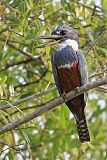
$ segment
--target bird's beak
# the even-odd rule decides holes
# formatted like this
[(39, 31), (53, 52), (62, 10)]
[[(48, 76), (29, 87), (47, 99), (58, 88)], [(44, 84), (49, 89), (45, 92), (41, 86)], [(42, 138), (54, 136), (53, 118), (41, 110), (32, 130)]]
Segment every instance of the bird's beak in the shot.
[(55, 40), (59, 40), (63, 38), (63, 36), (57, 35), (44, 35), (42, 36), (41, 36), (33, 38), (33, 40), (44, 39), (50, 39)]
[[(40, 48), (44, 47), (53, 46), (58, 43), (59, 43), (62, 38), (63, 40), (63, 36), (57, 35), (44, 35), (42, 36), (36, 37), (31, 40), (47, 39), (48, 39), (52, 40), (48, 42), (43, 45), (39, 46)], [(37, 48), (38, 48), (38, 47), (37, 46)]]

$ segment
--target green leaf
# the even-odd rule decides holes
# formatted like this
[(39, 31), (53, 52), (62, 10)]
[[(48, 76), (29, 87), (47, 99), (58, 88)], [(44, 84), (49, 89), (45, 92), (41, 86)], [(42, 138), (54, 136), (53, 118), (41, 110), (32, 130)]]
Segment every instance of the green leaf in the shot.
[(18, 8), (21, 12), (26, 13), (28, 9), (26, 2), (27, 1), (24, 1), (19, 4)]
[(87, 34), (89, 38), (92, 42), (94, 42), (94, 38), (90, 30), (89, 32), (88, 30)]
[(16, 27), (20, 25), (20, 21), (19, 20), (17, 17), (11, 17), (9, 23), (7, 24), (11, 27)]
[(32, 53), (32, 50), (33, 52), (35, 42), (33, 41), (32, 41), (29, 46), (27, 50), (28, 52)]
[(7, 76), (4, 76), (0, 81), (0, 85), (3, 85), (7, 80)]
[(62, 107), (61, 109), (60, 116), (61, 120), (61, 124), (62, 128), (65, 128), (66, 124), (66, 121), (64, 113), (64, 109)]
[(36, 5), (40, 3), (40, 0), (33, 0), (33, 3)]

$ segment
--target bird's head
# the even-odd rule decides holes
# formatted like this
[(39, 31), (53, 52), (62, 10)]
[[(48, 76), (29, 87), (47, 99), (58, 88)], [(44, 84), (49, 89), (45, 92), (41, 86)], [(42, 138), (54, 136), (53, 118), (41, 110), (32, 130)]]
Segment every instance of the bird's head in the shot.
[[(73, 46), (71, 47), (76, 51), (78, 50), (79, 46), (79, 41), (78, 32), (77, 28), (69, 24), (65, 24), (67, 23), (63, 24), (62, 24), (57, 27), (57, 28), (52, 31), (51, 35), (37, 37), (40, 39), (51, 39), (53, 42), (54, 43), (51, 42), (51, 47), (53, 43), (54, 47), (55, 46), (58, 46), (60, 49), (65, 47), (67, 45)], [(50, 44), (50, 42), (48, 46), (47, 44), (48, 47)]]
[(51, 34), (52, 35), (58, 35), (64, 37), (62, 38), (61, 38), (57, 46), (61, 49), (67, 46), (68, 45), (72, 46), (72, 47), (76, 52), (78, 50), (79, 46), (79, 42), (78, 31), (76, 27), (72, 26), (69, 24), (62, 24), (60, 25), (54, 30), (53, 31)]
[(58, 35), (63, 36), (63, 37), (65, 40), (68, 39), (74, 40), (78, 42), (78, 31), (76, 27), (72, 26), (69, 24), (62, 24), (60, 25), (55, 29), (52, 31), (51, 35)]

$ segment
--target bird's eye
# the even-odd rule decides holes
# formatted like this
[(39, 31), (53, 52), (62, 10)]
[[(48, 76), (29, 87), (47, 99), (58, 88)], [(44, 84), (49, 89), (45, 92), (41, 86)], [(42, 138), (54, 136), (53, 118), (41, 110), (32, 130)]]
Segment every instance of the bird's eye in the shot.
[(64, 35), (68, 32), (64, 30), (63, 30), (59, 33), (62, 35)]

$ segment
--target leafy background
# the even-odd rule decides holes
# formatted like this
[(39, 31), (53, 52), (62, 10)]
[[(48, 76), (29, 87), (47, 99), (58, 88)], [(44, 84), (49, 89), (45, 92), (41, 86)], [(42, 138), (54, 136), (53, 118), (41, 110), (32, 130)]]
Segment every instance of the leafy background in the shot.
[[(106, 65), (107, 47), (107, 34), (105, 30), (107, 26), (107, 4), (106, 0), (99, 1), (99, 6), (97, 0), (85, 0), (81, 1), (73, 0), (42, 0), (44, 1), (36, 0), (2, 0), (0, 3), (0, 96), (1, 94), (0, 106), (21, 99), (30, 95), (36, 93), (46, 90), (55, 86), (51, 70), (50, 55), (54, 50), (54, 48), (50, 49), (49, 47), (43, 48), (37, 47), (47, 42), (43, 40), (34, 41), (33, 38), (40, 35), (46, 34), (50, 34), (54, 28), (63, 22), (71, 23), (79, 28), (79, 33), (81, 48), (84, 54), (88, 53), (86, 57), (88, 65), (89, 75), (89, 81), (93, 81), (104, 77), (107, 71)], [(0, 147), (1, 159), (18, 160), (69, 160), (98, 160), (102, 160), (106, 159), (107, 145), (107, 104), (106, 106), (107, 98), (107, 86), (98, 88), (89, 92), (89, 100), (86, 109), (86, 113), (91, 139), (91, 143), (87, 148), (85, 153), (82, 152), (82, 146), (79, 141), (75, 123), (73, 116), (68, 109), (65, 104), (62, 105), (53, 110), (48, 112), (37, 118), (17, 128), (12, 131), (0, 136)], [(10, 109), (0, 110), (0, 125), (2, 126), (31, 113), (44, 105), (44, 104), (53, 99), (59, 94), (56, 90), (46, 95), (41, 96), (40, 98), (31, 100), (21, 104), (16, 107), (11, 105)], [(97, 42), (91, 50), (90, 47), (94, 44), (95, 40), (97, 40)], [(99, 39), (99, 37), (104, 31), (104, 33)]]

